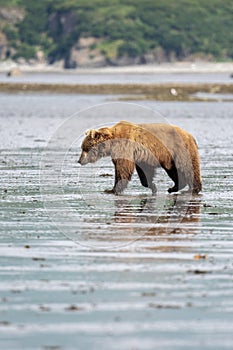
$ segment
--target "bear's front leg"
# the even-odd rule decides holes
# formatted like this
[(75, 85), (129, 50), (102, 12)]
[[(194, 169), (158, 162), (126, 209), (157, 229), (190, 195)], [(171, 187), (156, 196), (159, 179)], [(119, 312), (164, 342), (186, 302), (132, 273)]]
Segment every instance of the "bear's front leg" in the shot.
[(112, 190), (107, 190), (104, 192), (109, 193), (113, 193), (117, 195), (123, 192), (124, 190), (127, 186), (132, 177), (135, 165), (132, 161), (125, 159), (114, 159), (113, 161), (115, 168), (115, 181), (114, 186)]

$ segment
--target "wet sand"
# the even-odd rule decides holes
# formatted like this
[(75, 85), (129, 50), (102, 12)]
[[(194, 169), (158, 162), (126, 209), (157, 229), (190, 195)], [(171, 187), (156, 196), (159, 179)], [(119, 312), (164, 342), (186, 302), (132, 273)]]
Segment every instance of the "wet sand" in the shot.
[[(191, 132), (198, 141), (201, 159), (203, 183), (203, 193), (190, 199), (186, 194), (168, 195), (166, 191), (170, 183), (166, 176), (159, 170), (156, 180), (159, 190), (158, 196), (154, 197), (134, 178), (124, 195), (117, 197), (104, 194), (104, 189), (113, 186), (113, 169), (109, 160), (105, 160), (90, 166), (79, 168), (76, 162), (79, 152), (75, 145), (67, 151), (64, 159), (60, 186), (41, 196), (41, 159), (49, 139), (55, 131), (68, 116), (88, 106), (114, 100), (116, 96), (106, 95), (40, 94), (36, 93), (0, 95), (1, 108), (0, 115), (1, 124), (0, 133), (1, 144), (0, 161), (1, 197), (0, 276), (0, 349), (98, 349), (127, 349), (158, 350), (203, 349), (208, 350), (231, 349), (233, 341), (232, 314), (233, 310), (232, 233), (233, 162), (232, 129), (232, 102), (172, 102), (142, 101), (144, 106), (155, 109), (171, 122)], [(47, 167), (48, 181), (52, 183), (55, 175)], [(54, 157), (62, 150), (54, 149)]]

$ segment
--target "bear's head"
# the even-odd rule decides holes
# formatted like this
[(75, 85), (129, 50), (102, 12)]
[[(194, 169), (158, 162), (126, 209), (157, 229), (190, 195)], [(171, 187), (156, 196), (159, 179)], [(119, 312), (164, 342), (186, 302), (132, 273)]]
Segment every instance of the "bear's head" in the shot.
[(112, 133), (110, 129), (110, 128), (105, 127), (107, 128), (101, 128), (97, 130), (91, 129), (93, 130), (87, 130), (85, 134), (86, 134), (86, 136), (83, 141), (82, 144), (81, 149), (82, 147), (82, 152), (80, 158), (78, 162), (82, 165), (85, 165), (89, 163), (93, 163), (97, 161), (99, 159), (106, 156), (110, 155), (111, 145)]

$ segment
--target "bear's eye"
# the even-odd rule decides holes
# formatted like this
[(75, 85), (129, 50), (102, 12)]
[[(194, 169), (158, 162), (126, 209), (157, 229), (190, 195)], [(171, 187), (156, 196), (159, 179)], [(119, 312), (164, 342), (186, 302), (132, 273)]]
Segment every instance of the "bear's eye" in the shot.
[(82, 148), (84, 152), (88, 153), (89, 152), (92, 150), (93, 150), (94, 147), (95, 146), (89, 143), (88, 145), (83, 146), (83, 148)]

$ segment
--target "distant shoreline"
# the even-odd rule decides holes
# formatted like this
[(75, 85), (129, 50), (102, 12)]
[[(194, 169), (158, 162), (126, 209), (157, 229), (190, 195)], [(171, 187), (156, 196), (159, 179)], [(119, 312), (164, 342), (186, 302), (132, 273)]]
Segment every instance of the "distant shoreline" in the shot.
[(70, 74), (139, 74), (174, 73), (226, 73), (233, 74), (233, 62), (221, 62), (217, 63), (203, 62), (184, 62), (166, 63), (150, 65), (121, 66), (110, 66), (95, 68), (88, 68), (66, 69), (53, 65), (40, 64), (34, 65), (19, 65), (16, 63), (11, 61), (9, 62), (5, 61), (0, 63), (0, 73), (6, 73), (15, 67), (17, 67), (24, 73), (54, 73), (63, 74), (61, 73)]

